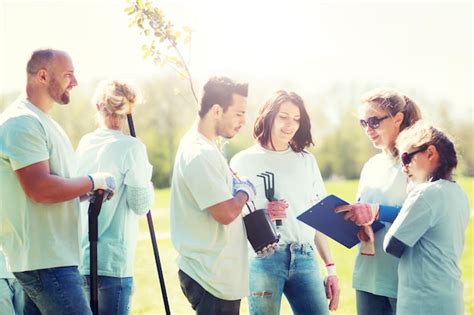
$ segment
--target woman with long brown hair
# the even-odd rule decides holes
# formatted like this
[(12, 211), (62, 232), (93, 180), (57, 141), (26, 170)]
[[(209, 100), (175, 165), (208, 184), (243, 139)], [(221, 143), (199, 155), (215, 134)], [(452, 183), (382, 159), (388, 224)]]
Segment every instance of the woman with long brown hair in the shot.
[[(256, 205), (258, 209), (267, 209), (272, 220), (282, 220), (282, 225), (277, 228), (280, 238), (279, 247), (272, 255), (261, 257), (250, 254), (250, 296), (248, 297), (250, 314), (279, 314), (282, 295), (286, 296), (294, 314), (327, 314), (337, 308), (339, 296), (338, 280), (326, 237), (322, 234), (298, 220), (297, 216), (309, 208), (326, 194), (324, 184), (314, 156), (306, 150), (313, 143), (310, 120), (301, 97), (293, 92), (277, 91), (267, 101), (260, 110), (254, 126), (254, 134), (257, 144), (237, 154), (230, 162), (232, 169), (240, 175), (248, 177), (255, 185), (257, 190)], [(274, 173), (274, 200), (268, 201), (265, 197), (263, 180), (257, 176), (264, 172)], [(327, 266), (328, 276), (323, 283), (315, 255), (316, 250)]]

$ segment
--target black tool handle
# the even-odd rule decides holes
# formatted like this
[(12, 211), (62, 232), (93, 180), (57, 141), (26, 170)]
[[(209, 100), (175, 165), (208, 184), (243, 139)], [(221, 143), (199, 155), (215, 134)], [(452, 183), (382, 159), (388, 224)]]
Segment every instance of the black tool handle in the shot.
[[(282, 221), (281, 219), (277, 219), (275, 222), (277, 227), (278, 228), (282, 226)], [(277, 201), (276, 199), (272, 199), (272, 201)]]
[(98, 234), (98, 218), (102, 205), (104, 197), (104, 190), (99, 190), (94, 191), (94, 196), (90, 203), (88, 211), (89, 229), (90, 255), (90, 295), (91, 297), (90, 301), (90, 305), (93, 315), (98, 315), (98, 254), (97, 250)]
[[(157, 271), (159, 279), (165, 311), (166, 315), (170, 315), (171, 313), (169, 304), (167, 296), (166, 287), (163, 274), (158, 248), (154, 227), (151, 211), (150, 210), (146, 213), (149, 231), (153, 249)], [(136, 138), (136, 135), (132, 115), (127, 113), (127, 117), (130, 133), (131, 136)]]

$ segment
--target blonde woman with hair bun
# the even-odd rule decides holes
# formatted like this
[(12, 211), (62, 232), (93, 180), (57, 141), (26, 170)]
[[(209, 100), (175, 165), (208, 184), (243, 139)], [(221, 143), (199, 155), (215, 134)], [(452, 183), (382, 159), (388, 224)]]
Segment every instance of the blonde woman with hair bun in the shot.
[(111, 81), (104, 81), (100, 82), (98, 87), (92, 100), (92, 104), (97, 110), (97, 120), (100, 126), (103, 127), (115, 130), (122, 130), (126, 117), (127, 113), (130, 113), (135, 105), (139, 102), (136, 90), (127, 83), (116, 80)]
[[(131, 298), (133, 290), (133, 264), (138, 232), (138, 222), (139, 216), (144, 215), (152, 205), (154, 200), (153, 187), (151, 181), (152, 167), (148, 161), (146, 147), (140, 140), (122, 133), (126, 122), (126, 116), (138, 102), (137, 91), (126, 82), (114, 80), (100, 83), (92, 100), (97, 112), (98, 129), (82, 138), (77, 149), (78, 167), (79, 173), (88, 174), (92, 170), (111, 173), (115, 176), (117, 185), (113, 199), (103, 204), (99, 219), (98, 265), (99, 305), (99, 314), (130, 314)], [(84, 276), (86, 285), (84, 289), (89, 294), (90, 275), (89, 264), (89, 254), (87, 203), (83, 203), (81, 216), (83, 229), (82, 240), (82, 263), (81, 272)]]

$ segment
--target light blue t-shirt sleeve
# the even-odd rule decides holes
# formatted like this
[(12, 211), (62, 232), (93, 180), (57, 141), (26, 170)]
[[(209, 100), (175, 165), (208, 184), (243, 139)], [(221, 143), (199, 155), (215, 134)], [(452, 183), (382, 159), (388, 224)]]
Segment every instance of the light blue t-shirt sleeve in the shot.
[(434, 225), (433, 218), (433, 210), (430, 205), (426, 201), (420, 191), (414, 191), (409, 196), (405, 202), (399, 214), (389, 229), (388, 234), (392, 235), (405, 244), (411, 247), (423, 236), (430, 227)]
[(5, 130), (2, 141), (4, 143), (5, 155), (9, 158), (14, 171), (41, 161), (45, 161), (49, 159), (49, 153), (45, 131), (38, 120), (29, 116), (20, 116), (8, 122), (9, 126)]
[(226, 181), (227, 177), (219, 168), (221, 165), (218, 160), (214, 161), (208, 155), (202, 154), (193, 158), (188, 165), (183, 174), (186, 183), (201, 210), (205, 210), (209, 207), (230, 199), (233, 197)]
[(124, 178), (124, 184), (128, 186), (135, 187), (139, 187), (148, 188), (151, 179), (152, 173), (152, 167), (148, 159), (146, 150), (145, 145), (137, 140), (133, 146), (127, 151), (127, 155), (124, 162), (126, 170)]

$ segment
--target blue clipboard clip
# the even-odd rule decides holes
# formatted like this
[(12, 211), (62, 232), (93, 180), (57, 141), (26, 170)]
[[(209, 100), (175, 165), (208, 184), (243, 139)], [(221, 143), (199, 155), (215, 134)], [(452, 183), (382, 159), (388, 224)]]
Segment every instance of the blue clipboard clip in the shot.
[[(348, 248), (351, 248), (360, 242), (357, 236), (357, 234), (361, 228), (349, 220), (344, 220), (344, 213), (337, 213), (333, 210), (338, 206), (350, 204), (348, 202), (334, 195), (329, 195), (298, 216), (297, 219), (309, 225), (339, 243)], [(384, 227), (385, 225), (378, 221), (374, 221), (372, 228), (375, 233)]]

